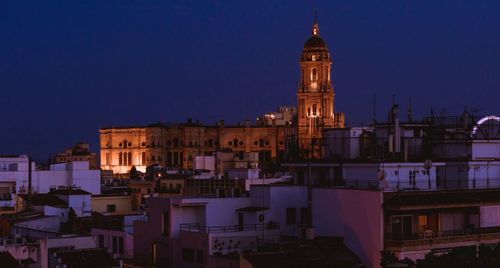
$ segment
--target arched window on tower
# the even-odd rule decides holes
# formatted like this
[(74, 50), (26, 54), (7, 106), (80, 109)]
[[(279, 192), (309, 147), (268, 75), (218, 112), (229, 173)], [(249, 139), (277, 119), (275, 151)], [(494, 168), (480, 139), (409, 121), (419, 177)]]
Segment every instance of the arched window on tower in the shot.
[(316, 104), (313, 104), (312, 113), (312, 114), (314, 118), (317, 114), (317, 108)]
[(318, 77), (316, 68), (313, 68), (311, 74), (311, 78), (313, 82), (317, 81)]

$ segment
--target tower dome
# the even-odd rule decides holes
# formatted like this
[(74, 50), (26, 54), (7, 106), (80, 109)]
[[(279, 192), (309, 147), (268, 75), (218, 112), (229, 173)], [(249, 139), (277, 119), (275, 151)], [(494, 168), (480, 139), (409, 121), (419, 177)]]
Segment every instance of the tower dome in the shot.
[(329, 56), (328, 47), (325, 41), (320, 37), (319, 30), (319, 26), (317, 20), (315, 16), (310, 38), (305, 42), (302, 55), (302, 61), (312, 60), (313, 56), (317, 59), (329, 60)]

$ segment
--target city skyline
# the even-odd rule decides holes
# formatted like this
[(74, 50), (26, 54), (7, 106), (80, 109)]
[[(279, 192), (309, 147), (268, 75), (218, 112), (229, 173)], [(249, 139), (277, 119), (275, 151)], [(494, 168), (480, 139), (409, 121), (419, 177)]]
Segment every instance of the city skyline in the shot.
[[(3, 62), (0, 66), (0, 74), (4, 96), (1, 101), (4, 129), (0, 145), (6, 153), (29, 153), (40, 159), (46, 158), (47, 151), (53, 154), (81, 140), (90, 142), (92, 151), (97, 151), (98, 128), (112, 125), (142, 125), (157, 122), (185, 122), (188, 117), (211, 125), (221, 119), (234, 123), (257, 117), (282, 105), (296, 105), (296, 89), (299, 78), (299, 57), (303, 42), (309, 35), (313, 19), (313, 4), (304, 2), (290, 2), (284, 9), (284, 4), (218, 3), (147, 4), (138, 3), (65, 5), (61, 2), (44, 5), (2, 4), (0, 33), (4, 42), (0, 46)], [(500, 37), (494, 26), (498, 24), (497, 10), (486, 5), (455, 1), (444, 3), (392, 3), (383, 7), (364, 3), (316, 3), (323, 39), (329, 44), (333, 60), (332, 70), (336, 91), (336, 109), (346, 113), (347, 124), (368, 123), (372, 117), (372, 98), (377, 94), (377, 118), (385, 120), (394, 93), (402, 109), (402, 116), (411, 95), (416, 119), (429, 113), (431, 107), (451, 113), (460, 113), (467, 106), (473, 109), (480, 107), (488, 114), (497, 114), (495, 100), (499, 83), (497, 62)]]

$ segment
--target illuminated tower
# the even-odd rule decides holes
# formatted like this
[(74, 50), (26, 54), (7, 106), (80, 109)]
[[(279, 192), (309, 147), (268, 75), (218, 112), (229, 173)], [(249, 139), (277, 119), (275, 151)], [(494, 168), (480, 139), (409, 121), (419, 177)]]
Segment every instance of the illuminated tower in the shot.
[(321, 149), (323, 130), (324, 128), (343, 127), (343, 117), (335, 120), (334, 107), (334, 89), (331, 80), (331, 60), (327, 45), (320, 36), (318, 23), (315, 17), (312, 29), (312, 35), (306, 42), (301, 56), (300, 65), (301, 74), (297, 92), (298, 98), (298, 131), (299, 145), (304, 156), (310, 158), (317, 158), (321, 157)]

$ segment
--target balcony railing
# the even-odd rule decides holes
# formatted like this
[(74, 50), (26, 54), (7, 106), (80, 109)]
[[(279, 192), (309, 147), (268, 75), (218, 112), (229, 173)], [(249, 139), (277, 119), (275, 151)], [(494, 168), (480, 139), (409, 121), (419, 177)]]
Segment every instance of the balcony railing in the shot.
[(500, 239), (500, 228), (496, 227), (490, 228), (476, 228), (478, 229), (470, 228), (457, 230), (439, 231), (435, 232), (430, 230), (408, 234), (401, 234), (385, 233), (385, 242), (386, 246), (397, 246), (399, 247), (420, 245), (428, 243), (434, 244), (452, 242), (465, 241), (473, 239), (478, 240), (482, 238), (485, 239), (496, 238)]
[(500, 188), (500, 177), (476, 178), (442, 178), (438, 179), (434, 178), (429, 179), (423, 178), (416, 178), (413, 184), (409, 182), (408, 178), (402, 176), (398, 182), (393, 179), (382, 182), (374, 179), (368, 180), (344, 180), (335, 184), (334, 186), (357, 189), (379, 189), (387, 192), (410, 191), (448, 190), (471, 189), (495, 189)]
[(234, 225), (224, 226), (205, 226), (194, 223), (190, 223), (188, 224), (181, 224), (180, 227), (181, 231), (195, 232), (212, 233), (240, 232), (247, 231), (255, 231), (276, 230), (280, 229), (279, 223), (255, 224)]

